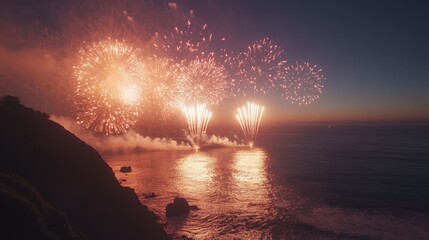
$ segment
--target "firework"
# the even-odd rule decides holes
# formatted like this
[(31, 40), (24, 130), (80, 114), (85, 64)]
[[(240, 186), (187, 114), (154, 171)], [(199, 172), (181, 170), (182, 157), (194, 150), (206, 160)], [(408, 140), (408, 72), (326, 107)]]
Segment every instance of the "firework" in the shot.
[(206, 130), (209, 122), (211, 118), (212, 114), (209, 110), (206, 109), (206, 105), (204, 104), (198, 104), (194, 106), (185, 107), (184, 106), (182, 110), (186, 118), (188, 125), (189, 130), (189, 134), (193, 142), (197, 144), (197, 149), (200, 142), (206, 135)]
[(214, 36), (209, 32), (206, 24), (201, 25), (193, 23), (190, 19), (182, 26), (176, 26), (172, 32), (165, 34), (156, 33), (153, 46), (155, 49), (155, 56), (160, 56), (170, 58), (176, 63), (180, 63), (204, 56), (209, 56), (211, 52), (208, 51), (208, 47)]
[(269, 37), (256, 42), (248, 47), (246, 51), (235, 55), (229, 56), (224, 60), (232, 71), (233, 86), (237, 95), (246, 95), (250, 93), (262, 93), (264, 94), (269, 90), (273, 88), (278, 80), (284, 78), (286, 60), (282, 59), (283, 50), (280, 46), (273, 44)]
[(248, 102), (244, 107), (238, 108), (236, 117), (243, 131), (244, 135), (250, 146), (253, 146), (253, 144), (256, 139), (258, 133), (261, 120), (263, 112), (264, 112), (264, 108), (262, 105), (262, 107), (256, 104)]
[(280, 85), (284, 90), (283, 96), (294, 104), (303, 105), (307, 105), (317, 100), (322, 92), (323, 86), (322, 82), (325, 79), (320, 68), (305, 61), (304, 64), (299, 64), (297, 61), (296, 64), (289, 67), (287, 71), (287, 76), (284, 80)]
[(79, 50), (80, 59), (77, 65), (74, 66), (74, 72), (77, 82), (76, 97), (75, 106), (76, 104), (77, 122), (86, 128), (98, 132), (102, 132), (107, 135), (116, 135), (127, 131), (134, 125), (140, 112), (139, 104), (142, 98), (142, 93), (145, 73), (143, 65), (140, 60), (140, 50), (127, 45), (121, 41), (108, 39)]
[(240, 87), (240, 83), (247, 82), (243, 79), (242, 81), (240, 74), (240, 70), (242, 69), (243, 61), (240, 61), (238, 57), (234, 52), (228, 51), (224, 49), (221, 49), (218, 54), (213, 56), (216, 56), (218, 62), (221, 63), (225, 70), (228, 79), (226, 91), (227, 96), (232, 96), (236, 97), (242, 93), (245, 95), (244, 92), (245, 87)]
[(227, 86), (225, 69), (220, 65), (216, 64), (213, 58), (206, 58), (204, 59), (197, 59), (190, 62), (188, 66), (181, 68), (178, 79), (179, 93), (179, 97), (183, 103), (188, 104), (194, 102), (206, 103), (207, 105), (218, 104), (226, 97), (226, 92)]
[[(228, 84), (226, 71), (223, 65), (217, 62), (217, 53), (210, 49), (211, 43), (215, 39), (208, 29), (206, 24), (197, 24), (191, 15), (186, 22), (175, 27), (174, 30), (166, 34), (156, 33), (153, 42), (153, 56), (156, 58), (162, 58), (167, 59), (172, 65), (177, 82), (176, 89), (178, 93), (173, 95), (178, 98), (182, 104), (191, 104), (197, 102), (209, 105), (218, 105), (227, 95)], [(222, 38), (218, 41), (223, 41), (226, 39)]]
[(177, 82), (178, 70), (169, 59), (164, 59), (152, 58), (154, 59), (149, 59), (144, 63), (147, 67), (147, 86), (148, 91), (143, 102), (145, 109), (149, 109), (153, 113), (150, 115), (156, 115), (157, 120), (168, 118), (171, 115), (176, 112), (178, 104), (178, 100), (177, 96), (179, 91)]

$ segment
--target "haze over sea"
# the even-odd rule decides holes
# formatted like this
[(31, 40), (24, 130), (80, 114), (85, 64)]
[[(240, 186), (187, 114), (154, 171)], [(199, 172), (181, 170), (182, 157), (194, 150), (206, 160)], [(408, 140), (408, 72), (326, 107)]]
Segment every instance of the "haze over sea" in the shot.
[[(185, 235), (197, 239), (392, 239), (429, 239), (429, 124), (379, 124), (373, 125), (351, 124), (330, 126), (322, 125), (262, 127), (255, 147), (236, 147), (210, 148), (197, 151), (156, 151), (128, 154), (104, 156), (123, 185), (134, 188), (142, 203), (147, 205), (165, 221), (165, 207), (176, 196), (184, 197), (192, 204), (196, 204), (201, 210), (191, 212), (189, 216), (168, 219), (167, 230), (177, 236)], [(131, 164), (133, 171), (126, 174), (119, 172), (119, 167)], [(153, 192), (157, 194), (156, 198), (144, 198), (144, 194)]]

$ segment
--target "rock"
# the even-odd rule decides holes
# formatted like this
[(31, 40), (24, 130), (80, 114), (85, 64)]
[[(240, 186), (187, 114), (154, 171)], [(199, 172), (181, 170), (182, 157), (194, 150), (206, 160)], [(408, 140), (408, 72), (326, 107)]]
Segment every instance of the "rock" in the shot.
[(156, 197), (155, 193), (151, 192), (153, 193), (145, 194), (144, 193), (144, 197), (147, 198), (155, 198)]
[(133, 171), (132, 170), (131, 166), (123, 166), (120, 168), (120, 172), (124, 173), (128, 173)]
[(166, 207), (166, 216), (168, 217), (172, 217), (189, 214), (190, 210), (190, 207), (187, 201), (183, 198), (176, 197), (173, 202), (174, 203), (169, 203)]
[(195, 211), (200, 210), (200, 208), (196, 205), (191, 205), (190, 208), (190, 210)]

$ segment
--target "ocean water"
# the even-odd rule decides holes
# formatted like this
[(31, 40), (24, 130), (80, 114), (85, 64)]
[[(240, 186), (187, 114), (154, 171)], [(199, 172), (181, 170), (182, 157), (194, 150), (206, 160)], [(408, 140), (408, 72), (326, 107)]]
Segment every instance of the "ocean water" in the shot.
[[(208, 148), (197, 151), (157, 151), (104, 156), (123, 186), (133, 187), (143, 203), (160, 216), (160, 222), (168, 221), (167, 231), (177, 237), (185, 235), (194, 239), (429, 239), (429, 127), (425, 125), (381, 125), (375, 126), (353, 125), (337, 126), (289, 126), (263, 127), (255, 146)], [(165, 208), (177, 196), (183, 197), (200, 208), (186, 216), (170, 219), (165, 219)], [(126, 174), (119, 172), (120, 166), (131, 165), (134, 171)], [(145, 198), (144, 195), (152, 192), (156, 193), (156, 198)]]

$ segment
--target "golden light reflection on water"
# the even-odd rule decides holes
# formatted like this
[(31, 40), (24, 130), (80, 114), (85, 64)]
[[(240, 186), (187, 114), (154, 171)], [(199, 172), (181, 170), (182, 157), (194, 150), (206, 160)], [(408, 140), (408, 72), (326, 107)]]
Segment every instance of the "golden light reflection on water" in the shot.
[[(222, 236), (226, 239), (237, 237), (244, 239), (258, 239), (260, 235), (258, 229), (248, 229), (237, 234), (237, 227), (242, 227), (246, 224), (259, 224), (265, 221), (270, 213), (268, 210), (271, 203), (269, 194), (272, 190), (269, 185), (267, 169), (268, 155), (264, 149), (253, 146), (253, 148), (230, 148), (208, 149), (196, 152), (179, 152), (175, 153), (163, 152), (139, 154), (135, 156), (123, 156), (111, 160), (110, 164), (118, 171), (121, 165), (132, 165), (134, 171), (126, 175), (117, 171), (118, 178), (126, 178), (122, 185), (134, 187), (140, 196), (140, 200), (161, 216), (165, 216), (165, 206), (177, 196), (185, 197), (191, 205), (195, 204), (202, 209), (192, 213), (185, 219), (169, 220), (168, 231), (179, 236), (185, 234), (196, 239), (209, 239), (213, 236)], [(143, 193), (156, 192), (157, 198), (144, 198)], [(240, 219), (247, 219), (245, 224)]]
[(234, 194), (239, 203), (242, 203), (242, 208), (253, 204), (262, 204), (268, 202), (268, 189), (267, 187), (268, 183), (266, 169), (267, 154), (264, 150), (257, 148), (253, 148), (248, 150), (240, 150), (235, 153), (233, 162), (235, 186), (237, 190)]
[(191, 236), (195, 239), (210, 239), (214, 236), (224, 235), (225, 239), (232, 239), (236, 237), (243, 237), (243, 239), (256, 239), (261, 233), (256, 229), (241, 231), (239, 235), (235, 235), (236, 228), (245, 227), (246, 223), (241, 222), (240, 218), (248, 218), (248, 224), (258, 224), (265, 221), (269, 213), (267, 209), (270, 203), (269, 196), (269, 184), (266, 170), (268, 156), (264, 149), (255, 147), (253, 148), (233, 148), (213, 149), (192, 153), (177, 160), (176, 171), (177, 181), (175, 181), (175, 189), (192, 204), (198, 205), (201, 209), (188, 217), (186, 223), (170, 221), (168, 230), (179, 235), (185, 234)]
[(197, 152), (179, 159), (177, 167), (179, 175), (179, 180), (178, 185), (185, 194), (192, 196), (196, 194), (201, 194), (208, 190), (209, 186), (212, 181), (213, 175), (213, 164), (216, 159), (203, 153)]
[(260, 149), (253, 149), (249, 150), (241, 150), (237, 152), (234, 157), (234, 165), (236, 172), (234, 177), (238, 183), (248, 184), (246, 183), (255, 184), (263, 184), (266, 179), (266, 175), (264, 167), (265, 167), (265, 161), (267, 157), (265, 152)]
[[(253, 148), (251, 149), (220, 149), (212, 151), (192, 153), (179, 159), (176, 167), (178, 180), (176, 183), (177, 190), (184, 196), (204, 200), (203, 203), (220, 204), (227, 208), (233, 209), (239, 207), (245, 209), (248, 205), (266, 203), (268, 193), (267, 184), (268, 186), (266, 167), (267, 154), (261, 148)], [(230, 206), (224, 205), (231, 202)]]

